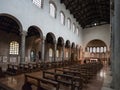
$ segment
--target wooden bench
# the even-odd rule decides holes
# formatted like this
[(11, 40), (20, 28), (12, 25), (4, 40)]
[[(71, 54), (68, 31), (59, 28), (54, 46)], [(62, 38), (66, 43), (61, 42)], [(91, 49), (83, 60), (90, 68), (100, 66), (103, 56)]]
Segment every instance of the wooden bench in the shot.
[[(50, 90), (50, 86), (48, 87), (47, 85), (52, 85), (51, 89), (52, 88), (51, 90), (54, 88), (56, 88), (53, 90), (59, 90), (59, 83), (54, 81), (43, 78), (40, 78), (29, 75), (25, 74), (25, 82), (23, 86), (22, 85), (22, 90), (30, 90), (28, 89), (33, 90), (31, 87), (32, 85), (37, 87), (37, 90)], [(53, 86), (54, 86), (54, 87), (53, 88)]]
[(22, 68), (21, 70), (19, 65), (13, 65), (13, 71), (14, 75), (21, 74), (22, 72)]
[(55, 72), (62, 72), (64, 74), (75, 76), (79, 77), (81, 79), (80, 82), (83, 83), (84, 81), (85, 84), (88, 83), (88, 78), (84, 76), (81, 72), (77, 71), (68, 70), (64, 69), (55, 69)]
[(15, 65), (9, 64), (8, 63), (8, 67), (6, 73), (10, 75), (14, 75), (14, 70), (13, 66)]
[(64, 85), (69, 85), (71, 88), (71, 90), (75, 90), (76, 86), (78, 89), (79, 90), (83, 89), (82, 88), (82, 82), (80, 78), (80, 77), (75, 76), (66, 74), (62, 74), (54, 72), (48, 71), (43, 71), (43, 78), (44, 78), (56, 81)]

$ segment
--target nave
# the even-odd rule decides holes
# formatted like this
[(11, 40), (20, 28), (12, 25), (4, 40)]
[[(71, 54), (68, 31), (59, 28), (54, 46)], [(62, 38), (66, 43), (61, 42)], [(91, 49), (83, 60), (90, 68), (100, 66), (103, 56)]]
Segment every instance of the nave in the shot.
[[(3, 78), (0, 79), (0, 82), (6, 85), (14, 90), (28, 90), (28, 88), (26, 89), (22, 89), (22, 88), (26, 81), (27, 82), (31, 82), (31, 84), (33, 84), (35, 82), (35, 78), (33, 81), (34, 76), (36, 78), (42, 78), (40, 79), (46, 78), (44, 79), (49, 81), (44, 82), (43, 80), (43, 84), (40, 84), (42, 88), (43, 87), (46, 88), (42, 90), (102, 90), (103, 83), (105, 76), (106, 78), (106, 74), (108, 67), (109, 66), (102, 66), (102, 64), (98, 63), (94, 62), (96, 63), (82, 64), (76, 64), (68, 66), (57, 68), (53, 68), (44, 70), (40, 70), (36, 71), (28, 72), (16, 75), (7, 75)], [(77, 88), (71, 87), (74, 85), (67, 83), (64, 82), (68, 82), (71, 81), (70, 78), (70, 76), (75, 77), (78, 79), (75, 81), (79, 81), (80, 79), (80, 82), (77, 82), (78, 86), (80, 86), (80, 88), (75, 87)], [(58, 80), (54, 82), (55, 81), (51, 82), (55, 84), (56, 84), (56, 86), (49, 85), (51, 84), (48, 82), (52, 80), (54, 75), (56, 75), (58, 78)], [(42, 89), (38, 89), (35, 84), (33, 85), (32, 85), (32, 89), (30, 90), (40, 90)], [(58, 89), (56, 88), (57, 84), (60, 83), (58, 84), (60, 85)], [(81, 77), (79, 73), (83, 74), (81, 75)], [(55, 83), (56, 82), (58, 82), (59, 83)], [(29, 86), (28, 84), (27, 88)], [(26, 78), (27, 76), (27, 80)], [(47, 84), (45, 83), (47, 82)], [(62, 83), (63, 81), (64, 83)], [(58, 74), (55, 74), (56, 73)], [(81, 84), (78, 84), (79, 83)]]

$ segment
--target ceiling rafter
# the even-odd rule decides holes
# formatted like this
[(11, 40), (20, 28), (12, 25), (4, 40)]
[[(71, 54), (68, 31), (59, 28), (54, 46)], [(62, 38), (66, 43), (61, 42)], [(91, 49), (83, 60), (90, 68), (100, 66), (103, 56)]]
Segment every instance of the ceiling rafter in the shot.
[(79, 24), (84, 28), (88, 26), (88, 25), (91, 26), (89, 25), (93, 26), (93, 22), (94, 23), (98, 22), (98, 24), (104, 22), (108, 23), (109, 25), (110, 21), (110, 0), (60, 0), (61, 3), (65, 4), (66, 8), (67, 9), (69, 10), (71, 14), (73, 14), (74, 17)]

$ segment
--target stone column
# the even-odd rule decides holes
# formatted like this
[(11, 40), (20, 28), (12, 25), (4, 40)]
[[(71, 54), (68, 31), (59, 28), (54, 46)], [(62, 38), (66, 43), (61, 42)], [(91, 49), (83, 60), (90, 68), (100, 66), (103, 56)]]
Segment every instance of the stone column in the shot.
[(115, 86), (115, 90), (120, 90), (120, 1), (118, 0), (114, 0), (115, 2), (115, 11), (114, 16), (115, 14), (114, 19), (114, 37), (113, 35), (114, 39), (114, 43), (115, 41), (114, 46), (114, 53), (115, 51), (114, 56), (114, 60), (115, 58), (114, 63), (114, 68), (115, 80), (115, 84), (114, 82)]
[(20, 63), (26, 62), (25, 61), (25, 41), (27, 33), (26, 31), (22, 31), (21, 34), (21, 41), (20, 54)]
[(56, 55), (57, 43), (55, 43), (54, 46), (54, 61), (52, 62), (56, 62)]
[(111, 64), (112, 76), (111, 88), (115, 89), (114, 88), (114, 83), (115, 79), (114, 68), (114, 16), (110, 19), (112, 19), (111, 22), (112, 27), (111, 28), (111, 51), (110, 49), (111, 53), (110, 60)]
[(41, 49), (41, 58), (43, 63), (45, 60), (45, 38), (43, 36), (42, 41), (41, 46), (42, 44)]

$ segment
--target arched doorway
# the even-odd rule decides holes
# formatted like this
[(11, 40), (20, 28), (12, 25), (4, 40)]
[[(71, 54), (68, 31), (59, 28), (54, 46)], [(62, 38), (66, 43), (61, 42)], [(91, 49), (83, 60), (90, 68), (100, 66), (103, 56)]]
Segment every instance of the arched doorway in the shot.
[(24, 61), (29, 62), (41, 62), (41, 57), (42, 49), (41, 51), (42, 44), (41, 46), (42, 42), (41, 44), (43, 37), (43, 35), (41, 30), (36, 26), (30, 26), (28, 29), (27, 35), (26, 38), (26, 60)]
[(62, 37), (59, 37), (57, 41), (57, 47), (56, 54), (56, 58), (57, 60), (55, 61), (62, 61), (63, 60), (64, 48), (64, 41)]
[(0, 62), (5, 64), (6, 63), (19, 63), (20, 61), (20, 46), (21, 48), (20, 44), (21, 40), (21, 35), (20, 37), (22, 30), (22, 26), (19, 20), (13, 16), (8, 14), (0, 14)]
[(71, 51), (70, 42), (68, 39), (65, 44), (65, 45), (64, 58), (66, 60), (70, 60), (71, 55)]
[(72, 42), (71, 49), (71, 61), (75, 61), (76, 59), (76, 51), (75, 44), (76, 43)]
[(47, 33), (45, 41), (45, 62), (55, 62), (55, 61), (56, 57), (55, 59), (56, 55), (56, 39), (54, 34), (50, 32), (51, 33)]

